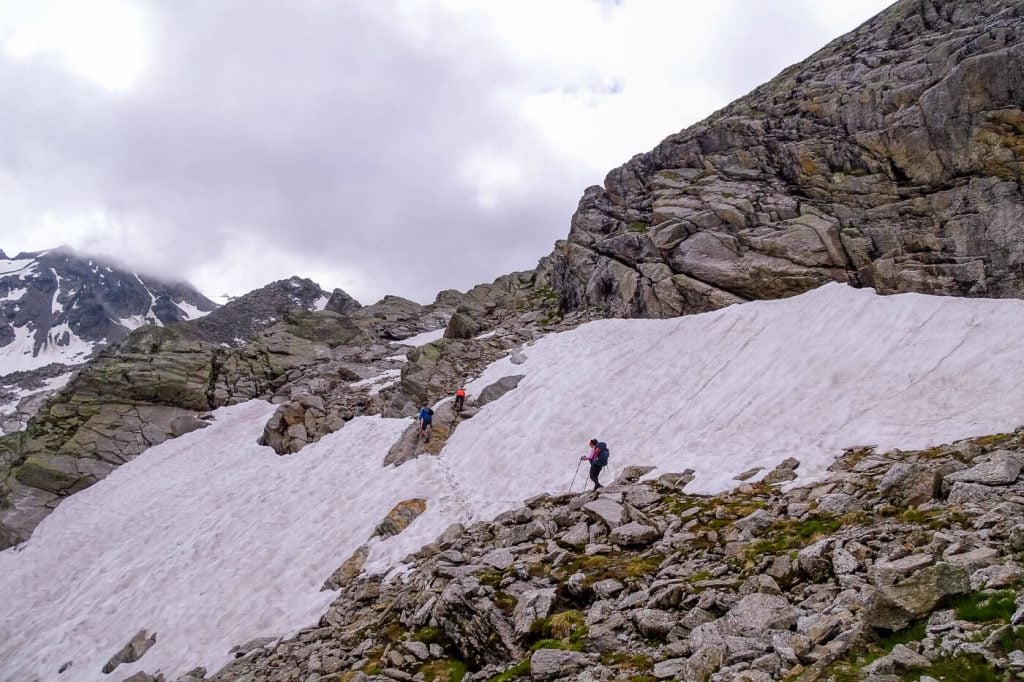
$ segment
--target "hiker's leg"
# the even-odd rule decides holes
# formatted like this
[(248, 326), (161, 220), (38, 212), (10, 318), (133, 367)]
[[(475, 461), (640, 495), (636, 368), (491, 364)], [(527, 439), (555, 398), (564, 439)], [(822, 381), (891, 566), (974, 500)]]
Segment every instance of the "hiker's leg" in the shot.
[(590, 478), (595, 486), (595, 490), (601, 487), (601, 485), (598, 480), (601, 469), (600, 465), (595, 463), (591, 463), (590, 470)]

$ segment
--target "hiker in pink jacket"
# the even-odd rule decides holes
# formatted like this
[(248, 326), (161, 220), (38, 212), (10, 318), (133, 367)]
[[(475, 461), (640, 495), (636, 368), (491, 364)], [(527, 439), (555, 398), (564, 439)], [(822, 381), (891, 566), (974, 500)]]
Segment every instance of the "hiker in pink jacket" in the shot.
[(587, 459), (590, 463), (590, 478), (595, 484), (594, 491), (603, 487), (599, 482), (599, 476), (602, 469), (608, 464), (609, 451), (607, 445), (595, 438), (590, 440), (589, 444), (591, 448), (589, 455), (581, 457), (581, 461)]

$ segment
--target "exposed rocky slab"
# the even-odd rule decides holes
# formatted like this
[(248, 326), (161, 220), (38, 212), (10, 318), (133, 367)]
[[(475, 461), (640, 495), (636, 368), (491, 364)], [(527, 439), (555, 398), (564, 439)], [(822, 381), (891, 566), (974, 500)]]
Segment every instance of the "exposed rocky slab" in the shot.
[(106, 675), (112, 673), (116, 668), (122, 664), (133, 663), (139, 661), (144, 655), (156, 642), (156, 633), (149, 635), (146, 630), (140, 630), (131, 640), (104, 665), (101, 672)]
[(603, 186), (588, 187), (572, 220), (570, 233), (538, 267), (538, 281), (550, 285), (563, 311), (594, 307), (614, 316), (662, 317), (712, 310), (741, 301), (791, 296), (835, 280), (882, 291), (994, 297), (1024, 296), (1024, 194), (1024, 115), (1019, 94), (1024, 87), (1024, 6), (1012, 0), (931, 1), (903, 0), (727, 107), (608, 173)]

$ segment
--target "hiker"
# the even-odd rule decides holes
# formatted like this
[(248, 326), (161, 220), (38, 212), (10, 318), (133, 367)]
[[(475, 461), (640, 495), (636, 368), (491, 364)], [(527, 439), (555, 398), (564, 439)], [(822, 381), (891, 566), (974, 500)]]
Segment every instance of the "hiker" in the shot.
[(463, 408), (465, 400), (466, 393), (464, 388), (459, 388), (455, 393), (455, 398), (454, 407), (455, 411), (460, 412)]
[(589, 455), (581, 457), (581, 461), (586, 460), (590, 461), (590, 478), (594, 483), (594, 489), (595, 491), (603, 487), (598, 480), (602, 469), (608, 462), (609, 451), (607, 445), (595, 438), (588, 441), (591, 448)]
[(428, 443), (430, 439), (433, 413), (431, 408), (424, 404), (420, 408), (418, 416), (418, 420), (421, 426), (420, 431), (420, 435)]

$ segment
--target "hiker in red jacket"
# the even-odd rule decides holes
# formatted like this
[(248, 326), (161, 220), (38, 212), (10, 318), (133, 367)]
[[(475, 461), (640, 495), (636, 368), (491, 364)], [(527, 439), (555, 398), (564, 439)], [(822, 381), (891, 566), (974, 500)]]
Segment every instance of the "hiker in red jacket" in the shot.
[(455, 393), (455, 398), (454, 407), (455, 411), (459, 412), (463, 409), (466, 393), (464, 388), (459, 388)]

